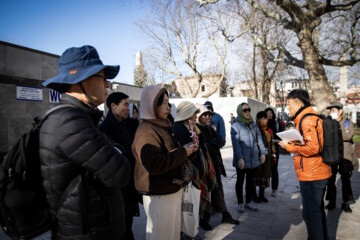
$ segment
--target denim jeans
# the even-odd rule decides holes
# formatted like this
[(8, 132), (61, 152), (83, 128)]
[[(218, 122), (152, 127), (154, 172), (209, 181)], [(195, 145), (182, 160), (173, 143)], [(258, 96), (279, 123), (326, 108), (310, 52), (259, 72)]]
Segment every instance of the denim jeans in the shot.
[(306, 224), (308, 233), (308, 240), (321, 240), (328, 239), (328, 234), (326, 220), (326, 216), (324, 206), (324, 199), (325, 189), (328, 179), (323, 180), (311, 181), (300, 181), (300, 191), (302, 199), (303, 211), (303, 218)]

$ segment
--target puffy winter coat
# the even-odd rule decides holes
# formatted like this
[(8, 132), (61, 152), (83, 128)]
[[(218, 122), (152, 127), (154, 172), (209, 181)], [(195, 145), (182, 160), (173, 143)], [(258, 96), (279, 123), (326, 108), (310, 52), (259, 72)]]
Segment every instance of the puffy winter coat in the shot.
[[(265, 146), (264, 146), (261, 133), (256, 123), (252, 122), (249, 127), (243, 123), (238, 122), (234, 122), (231, 128), (231, 136), (233, 148), (233, 166), (237, 168), (238, 166), (238, 160), (243, 157), (245, 164), (245, 169), (251, 169), (255, 168), (260, 165), (259, 154), (266, 154)], [(253, 135), (252, 130), (254, 133)]]
[[(322, 121), (319, 117), (313, 116), (309, 116), (304, 118), (302, 122), (302, 130), (303, 134), (304, 144), (299, 143), (289, 142), (286, 147), (286, 151), (298, 154), (293, 157), (294, 165), (295, 170), (299, 181), (311, 181), (327, 179), (331, 176), (331, 167), (323, 162), (323, 160), (320, 154), (322, 150), (323, 144), (323, 128)], [(293, 120), (296, 124), (296, 128), (299, 132), (299, 123), (302, 117), (307, 113), (317, 113), (313, 108), (309, 106), (299, 111)]]
[(135, 187), (134, 178), (135, 158), (132, 153), (131, 146), (133, 142), (136, 130), (139, 124), (138, 120), (133, 119), (129, 118), (124, 120), (121, 122), (117, 120), (111, 111), (109, 111), (104, 122), (100, 125), (100, 129), (115, 143), (120, 145), (121, 150), (127, 158), (129, 162), (131, 167), (130, 176), (130, 180), (127, 186), (121, 189), (125, 202), (125, 210), (126, 216), (139, 216), (140, 214), (138, 202), (142, 196), (136, 191)]
[(214, 113), (212, 118), (211, 120), (214, 124), (216, 128), (216, 132), (220, 134), (225, 146), (226, 138), (226, 133), (225, 124), (223, 119), (221, 115), (217, 113)]
[[(116, 150), (106, 136), (100, 132), (97, 126), (99, 120), (103, 113), (95, 110), (76, 98), (69, 95), (64, 94), (61, 102), (75, 106), (60, 109), (51, 114), (41, 127), (39, 144), (40, 148), (41, 173), (44, 179), (43, 184), (48, 202), (52, 209), (56, 209), (57, 203), (60, 207), (56, 215), (57, 221), (56, 240), (81, 239), (120, 239), (124, 229), (124, 205), (120, 188), (128, 184), (130, 167), (127, 159)], [(58, 203), (58, 199), (64, 196), (64, 200)]]

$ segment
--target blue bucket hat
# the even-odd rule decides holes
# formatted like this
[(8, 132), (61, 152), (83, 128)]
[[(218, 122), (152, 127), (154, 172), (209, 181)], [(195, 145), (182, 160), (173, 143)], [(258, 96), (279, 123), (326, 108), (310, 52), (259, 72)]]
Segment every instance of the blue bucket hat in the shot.
[(88, 78), (102, 70), (104, 70), (104, 74), (107, 79), (111, 79), (115, 78), (119, 71), (120, 67), (119, 65), (109, 66), (111, 65), (104, 65), (100, 59), (97, 51), (94, 47), (87, 45), (78, 48), (74, 47), (68, 49), (63, 53), (59, 59), (58, 64), (59, 73), (57, 76), (53, 77), (42, 83), (43, 85), (56, 90), (61, 91), (65, 85), (69, 85), (78, 83)]

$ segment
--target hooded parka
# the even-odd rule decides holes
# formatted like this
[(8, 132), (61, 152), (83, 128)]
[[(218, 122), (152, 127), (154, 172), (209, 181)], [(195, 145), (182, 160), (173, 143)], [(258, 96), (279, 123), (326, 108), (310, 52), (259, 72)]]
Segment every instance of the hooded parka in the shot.
[(181, 174), (181, 165), (187, 158), (187, 154), (185, 148), (179, 145), (175, 139), (171, 128), (171, 124), (168, 119), (164, 120), (157, 118), (156, 113), (158, 99), (167, 89), (154, 85), (144, 88), (141, 97), (140, 118), (143, 120), (136, 132), (134, 141), (132, 146), (132, 150), (136, 160), (134, 176), (136, 189), (140, 192), (147, 195), (161, 195), (174, 193), (180, 190), (182, 186), (174, 183), (174, 179), (179, 179)]

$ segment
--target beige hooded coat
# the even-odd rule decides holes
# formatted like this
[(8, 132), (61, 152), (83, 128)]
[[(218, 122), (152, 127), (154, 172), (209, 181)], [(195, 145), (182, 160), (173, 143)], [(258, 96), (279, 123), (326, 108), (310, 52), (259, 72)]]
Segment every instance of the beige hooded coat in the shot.
[(180, 176), (180, 166), (187, 158), (187, 154), (185, 148), (179, 145), (174, 138), (169, 120), (162, 120), (156, 117), (157, 102), (159, 98), (167, 89), (152, 85), (144, 88), (141, 95), (140, 104), (140, 117), (143, 121), (138, 127), (132, 147), (132, 150), (136, 160), (134, 176), (136, 189), (143, 194), (152, 195), (170, 194), (176, 192), (181, 189), (181, 186), (173, 183), (173, 180)]

